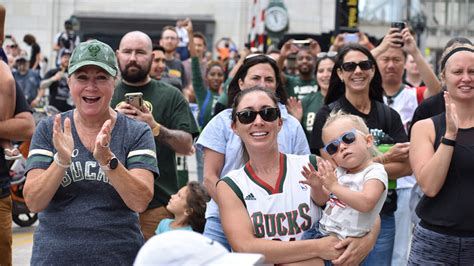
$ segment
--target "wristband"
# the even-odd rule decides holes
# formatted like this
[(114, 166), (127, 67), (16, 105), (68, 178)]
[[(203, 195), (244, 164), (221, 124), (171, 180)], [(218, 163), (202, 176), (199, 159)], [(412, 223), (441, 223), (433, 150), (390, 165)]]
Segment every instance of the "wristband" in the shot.
[(71, 161), (68, 165), (67, 163), (66, 165), (61, 162), (58, 157), (58, 153), (56, 152), (53, 157), (55, 163), (59, 166), (63, 168), (69, 168), (71, 165)]
[(456, 141), (454, 140), (448, 139), (443, 136), (441, 140), (441, 143), (445, 145), (454, 147), (456, 143)]
[(152, 132), (155, 137), (157, 137), (160, 133), (161, 125), (158, 123), (156, 123), (156, 126), (152, 128)]

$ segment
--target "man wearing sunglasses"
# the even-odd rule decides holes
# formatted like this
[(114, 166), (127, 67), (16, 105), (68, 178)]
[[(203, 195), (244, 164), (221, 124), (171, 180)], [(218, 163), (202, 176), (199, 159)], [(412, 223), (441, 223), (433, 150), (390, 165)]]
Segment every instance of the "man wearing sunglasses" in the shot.
[[(320, 50), (319, 44), (315, 40), (311, 39), (303, 41), (298, 41), (290, 39), (283, 45), (277, 62), (279, 67), (282, 72), (282, 81), (286, 88), (288, 96), (300, 99), (309, 94), (318, 91), (314, 70), (316, 61), (315, 59)], [(298, 75), (294, 76), (283, 73), (284, 63), (288, 56), (293, 53), (296, 53), (296, 63), (298, 71)]]
[[(376, 59), (381, 73), (384, 92), (384, 102), (398, 112), (402, 120), (406, 132), (410, 125), (413, 114), (419, 103), (416, 95), (424, 95), (420, 99), (436, 94), (440, 88), (439, 82), (417, 47), (415, 41), (408, 28), (401, 30), (392, 27), (379, 46), (371, 51)], [(409, 204), (411, 189), (417, 181), (413, 175), (399, 177), (397, 180), (397, 209), (395, 213), (395, 240), (392, 261), (392, 265), (407, 265), (408, 249), (411, 237), (412, 226)], [(428, 86), (427, 91), (422, 88), (413, 88), (403, 83), (404, 66), (407, 59), (407, 53), (411, 55), (415, 61), (422, 77)], [(396, 145), (401, 148), (406, 147), (400, 155), (408, 158), (408, 154), (409, 142)], [(403, 42), (403, 48), (400, 47), (400, 38)]]

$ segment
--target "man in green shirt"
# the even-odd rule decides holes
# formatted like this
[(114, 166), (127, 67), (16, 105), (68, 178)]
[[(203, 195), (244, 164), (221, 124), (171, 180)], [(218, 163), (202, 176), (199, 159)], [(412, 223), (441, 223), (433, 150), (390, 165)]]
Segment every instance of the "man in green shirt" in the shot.
[(296, 42), (291, 39), (283, 45), (277, 62), (280, 69), (283, 70), (285, 61), (290, 54), (296, 53), (296, 63), (298, 71), (298, 75), (296, 76), (286, 74), (282, 75), (282, 81), (286, 88), (289, 97), (294, 97), (301, 99), (310, 93), (318, 91), (318, 88), (315, 77), (315, 67), (316, 57), (320, 50), (319, 44), (314, 40), (308, 39), (306, 44), (303, 45), (294, 43)]
[[(154, 196), (146, 211), (140, 214), (140, 224), (146, 240), (153, 236), (158, 223), (164, 218), (172, 218), (171, 214), (166, 210), (166, 206), (171, 196), (179, 191), (175, 153), (190, 155), (193, 151), (193, 137), (198, 134), (198, 129), (193, 116), (186, 100), (179, 90), (165, 83), (149, 78), (149, 72), (153, 58), (152, 47), (152, 42), (149, 36), (142, 32), (134, 31), (124, 35), (116, 52), (122, 79), (117, 83), (114, 95), (111, 102), (111, 106), (115, 107), (117, 111), (125, 114), (129, 117), (145, 122), (151, 127), (155, 140), (158, 164), (160, 172), (159, 180), (155, 179)], [(143, 104), (140, 109), (124, 102), (124, 93), (143, 92)]]

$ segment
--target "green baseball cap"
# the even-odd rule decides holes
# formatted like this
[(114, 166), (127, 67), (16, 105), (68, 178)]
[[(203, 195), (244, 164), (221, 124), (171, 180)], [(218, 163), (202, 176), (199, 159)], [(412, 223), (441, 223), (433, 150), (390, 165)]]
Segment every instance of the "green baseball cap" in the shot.
[(80, 43), (74, 50), (69, 61), (68, 74), (71, 75), (80, 68), (84, 66), (93, 65), (97, 66), (103, 69), (112, 76), (116, 76), (118, 70), (115, 53), (110, 46), (104, 43), (97, 40), (91, 40), (84, 42)]

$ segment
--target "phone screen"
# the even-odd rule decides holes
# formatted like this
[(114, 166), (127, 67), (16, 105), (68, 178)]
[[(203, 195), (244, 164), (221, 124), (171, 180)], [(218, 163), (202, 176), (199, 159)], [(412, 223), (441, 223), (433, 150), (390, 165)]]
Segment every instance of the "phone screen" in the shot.
[(355, 33), (347, 33), (346, 35), (345, 33), (344, 39), (346, 43), (357, 43), (359, 40), (359, 38), (357, 34)]

